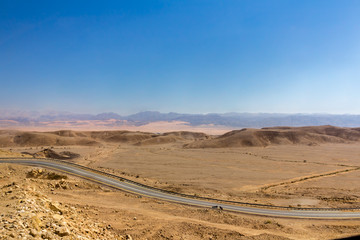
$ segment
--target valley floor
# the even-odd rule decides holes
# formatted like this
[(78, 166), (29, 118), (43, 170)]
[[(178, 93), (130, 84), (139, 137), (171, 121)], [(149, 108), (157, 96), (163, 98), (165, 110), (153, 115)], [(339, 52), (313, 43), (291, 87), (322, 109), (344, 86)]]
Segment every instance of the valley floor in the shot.
[[(360, 175), (359, 165), (360, 147), (359, 143), (345, 144), (324, 144), (316, 146), (286, 145), (265, 147), (198, 149), (184, 149), (178, 143), (149, 146), (136, 146), (124, 144), (106, 144), (94, 147), (78, 146), (56, 146), (51, 149), (56, 152), (71, 151), (81, 156), (70, 161), (107, 171), (148, 185), (189, 194), (225, 199), (286, 206), (319, 207), (359, 207), (360, 189), (358, 182)], [(35, 168), (12, 165), (0, 165), (0, 206), (4, 227), (1, 233), (8, 240), (11, 233), (20, 232), (28, 239), (33, 238), (28, 227), (21, 231), (15, 231), (14, 218), (30, 225), (35, 214), (40, 221), (36, 230), (39, 238), (48, 223), (54, 239), (58, 238), (57, 229), (62, 227), (53, 216), (60, 213), (51, 212), (49, 202), (66, 209), (63, 216), (67, 229), (77, 235), (63, 236), (70, 239), (80, 236), (90, 239), (96, 239), (97, 233), (103, 239), (125, 238), (140, 239), (331, 239), (359, 234), (360, 220), (345, 220), (341, 221), (274, 218), (229, 213), (215, 210), (197, 208), (170, 203), (133, 195), (109, 189), (71, 177), (64, 179), (48, 179), (46, 174), (30, 174)], [(41, 147), (3, 148), (2, 155), (21, 156), (21, 152), (35, 153), (41, 151)], [(32, 209), (30, 205), (34, 203), (44, 208)], [(82, 230), (91, 228), (98, 230), (87, 232)], [(22, 209), (25, 213), (18, 214)]]

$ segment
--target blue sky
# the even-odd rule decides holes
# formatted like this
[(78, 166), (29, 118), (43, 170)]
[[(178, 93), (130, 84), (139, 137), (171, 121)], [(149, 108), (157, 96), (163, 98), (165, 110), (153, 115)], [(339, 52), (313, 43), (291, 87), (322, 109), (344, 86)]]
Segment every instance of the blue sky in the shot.
[(0, 109), (45, 111), (49, 110), (85, 113), (113, 112), (128, 114), (146, 110), (155, 110), (163, 112), (201, 113), (218, 112), (345, 113), (360, 114), (360, 1), (293, 1), (289, 0), (259, 1), (213, 1), (209, 0), (173, 1), (32, 1), (0, 0)]

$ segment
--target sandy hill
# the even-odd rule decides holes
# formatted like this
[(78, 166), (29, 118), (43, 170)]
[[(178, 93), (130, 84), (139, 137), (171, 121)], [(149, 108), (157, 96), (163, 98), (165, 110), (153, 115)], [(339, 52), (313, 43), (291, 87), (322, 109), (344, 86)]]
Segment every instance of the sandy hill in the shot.
[(135, 145), (142, 146), (146, 145), (163, 144), (178, 142), (182, 142), (185, 143), (185, 142), (201, 140), (212, 138), (210, 136), (204, 133), (194, 132), (183, 131), (179, 131), (177, 132), (168, 132), (163, 134), (153, 135), (152, 138), (147, 139), (142, 141), (140, 141)]
[(99, 144), (95, 140), (87, 136), (83, 136), (79, 133), (68, 131), (46, 132), (32, 132), (14, 131), (10, 131), (4, 130), (0, 132), (0, 147), (28, 146), (54, 146), (77, 145), (82, 145), (89, 146)]
[(176, 132), (168, 132), (163, 134), (163, 136), (174, 136), (189, 140), (201, 140), (211, 138), (207, 134), (198, 132), (180, 131)]
[(183, 147), (190, 148), (211, 148), (234, 147), (256, 146), (261, 147), (270, 145), (291, 144), (304, 144), (311, 145), (323, 143), (343, 143), (353, 141), (360, 141), (360, 128), (342, 128), (331, 126), (317, 126), (315, 127), (279, 127), (256, 129), (249, 129), (235, 130), (222, 135), (213, 139), (203, 140), (187, 144)]
[(93, 139), (94, 139), (98, 141), (113, 142), (126, 143), (132, 144), (141, 141), (154, 137), (156, 134), (144, 132), (121, 131), (120, 131), (95, 131), (91, 132), (88, 132), (89, 136)]
[(178, 132), (170, 132), (162, 134), (156, 134), (147, 132), (117, 131), (77, 131), (65, 130), (50, 132), (31, 132), (8, 130), (0, 130), (0, 147), (14, 147), (18, 146), (22, 147), (26, 146), (67, 146), (71, 145), (92, 146), (100, 145), (103, 143), (120, 143), (140, 145), (149, 145), (179, 142), (188, 143), (197, 140), (203, 140), (211, 137), (203, 133), (182, 131)]
[(117, 143), (130, 144), (139, 146), (174, 143), (183, 143), (185, 148), (210, 148), (233, 147), (256, 146), (262, 147), (270, 145), (291, 144), (301, 144), (314, 145), (324, 143), (342, 143), (356, 141), (360, 141), (360, 128), (342, 128), (326, 125), (328, 126), (304, 127), (276, 127), (257, 129), (250, 129), (234, 130), (217, 137), (208, 135), (203, 133), (182, 131), (157, 134), (147, 132), (117, 131), (74, 131), (66, 130), (51, 132), (31, 132), (4, 130), (0, 130), (0, 147), (49, 146), (68, 146), (72, 145), (91, 146), (101, 145), (105, 143)]

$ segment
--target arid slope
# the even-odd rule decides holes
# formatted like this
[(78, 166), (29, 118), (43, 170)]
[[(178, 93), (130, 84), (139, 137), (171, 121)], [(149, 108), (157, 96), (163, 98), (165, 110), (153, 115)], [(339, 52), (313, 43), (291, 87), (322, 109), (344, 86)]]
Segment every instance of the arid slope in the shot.
[(118, 131), (74, 131), (66, 130), (51, 132), (29, 132), (6, 130), (0, 130), (0, 147), (50, 146), (71, 146), (75, 145), (82, 146), (99, 146), (108, 143), (117, 143), (141, 146), (174, 143), (183, 143), (185, 148), (209, 148), (244, 147), (254, 146), (261, 147), (272, 145), (294, 144), (315, 145), (325, 143), (344, 143), (358, 141), (360, 140), (360, 128), (343, 128), (331, 126), (319, 126), (315, 127), (280, 127), (256, 129), (244, 129), (231, 131), (220, 136), (211, 136), (203, 133), (182, 131), (159, 134), (144, 132)]
[(72, 146), (76, 145), (81, 146), (97, 146), (109, 143), (134, 144), (137, 145), (149, 145), (178, 142), (188, 142), (210, 138), (211, 137), (203, 133), (189, 132), (184, 131), (164, 133), (165, 134), (157, 134), (145, 132), (117, 131), (76, 131), (66, 130), (51, 132), (29, 132), (9, 130), (0, 130), (0, 147), (19, 147), (42, 146)]
[(343, 143), (355, 141), (360, 141), (360, 128), (343, 128), (331, 126), (320, 126), (318, 127), (280, 127), (256, 129), (245, 129), (232, 131), (213, 139), (209, 139), (195, 142), (186, 145), (187, 148), (214, 148), (237, 147), (248, 147), (250, 146), (263, 147), (271, 145), (296, 144), (313, 145), (324, 143)]

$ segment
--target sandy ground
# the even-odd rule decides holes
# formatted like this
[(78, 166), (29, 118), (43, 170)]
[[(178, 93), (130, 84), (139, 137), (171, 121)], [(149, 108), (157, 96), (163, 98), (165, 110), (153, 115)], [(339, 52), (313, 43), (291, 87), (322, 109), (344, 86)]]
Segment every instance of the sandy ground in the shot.
[[(76, 218), (78, 222), (84, 222), (82, 228), (88, 228), (92, 221), (100, 224), (98, 225), (110, 226), (108, 232), (114, 235), (123, 236), (129, 235), (133, 239), (271, 239), (275, 240), (288, 239), (330, 239), (354, 235), (358, 233), (360, 226), (360, 221), (349, 220), (345, 221), (290, 219), (265, 217), (228, 213), (215, 210), (196, 208), (159, 201), (112, 190), (71, 177), (65, 180), (54, 180), (26, 177), (27, 173), (35, 168), (5, 164), (0, 166), (0, 186), (2, 193), (0, 200), (0, 207), (2, 215), (6, 215), (14, 205), (19, 204), (19, 199), (14, 198), (12, 193), (8, 193), (8, 185), (20, 186), (17, 191), (29, 191), (22, 188), (23, 184), (34, 192), (54, 202), (59, 202), (60, 206), (66, 206), (77, 211)], [(35, 239), (29, 235), (26, 239)], [(60, 187), (55, 187), (61, 182)], [(4, 239), (14, 239), (9, 237)], [(64, 185), (68, 186), (62, 189)], [(92, 239), (101, 239), (96, 237)]]
[(326, 144), (318, 146), (305, 146), (301, 145), (287, 146), (274, 146), (263, 148), (256, 147), (224, 149), (184, 149), (175, 144), (144, 147), (138, 147), (127, 145), (109, 145), (97, 148), (73, 147), (69, 150), (82, 154), (83, 158), (75, 159), (78, 163), (102, 169), (150, 185), (179, 192), (239, 201), (244, 201), (286, 206), (319, 207), (360, 207), (360, 186), (358, 182), (360, 171), (360, 143), (353, 144)]
[[(66, 150), (78, 153), (82, 156), (71, 161), (117, 174), (152, 186), (185, 193), (218, 198), (286, 206), (319, 207), (360, 207), (360, 186), (358, 182), (360, 174), (360, 144), (324, 144), (316, 146), (290, 145), (264, 147), (201, 149), (183, 149), (180, 143), (149, 146), (135, 146), (124, 144), (109, 144), (93, 147), (78, 146), (64, 147), (54, 147), (53, 150), (60, 151)], [(360, 220), (334, 221), (274, 218), (227, 213), (214, 210), (201, 209), (164, 202), (97, 187), (82, 187), (71, 189), (49, 189), (46, 180), (36, 180), (39, 188), (52, 199), (82, 208), (94, 220), (111, 224), (119, 234), (129, 234), (135, 239), (300, 239), (330, 239), (360, 234)], [(2, 177), (2, 184), (11, 181), (19, 181), (24, 178), (29, 168), (21, 167), (17, 175)], [(13, 152), (38, 152), (42, 147), (12, 148)], [(69, 181), (84, 182), (70, 177)]]

